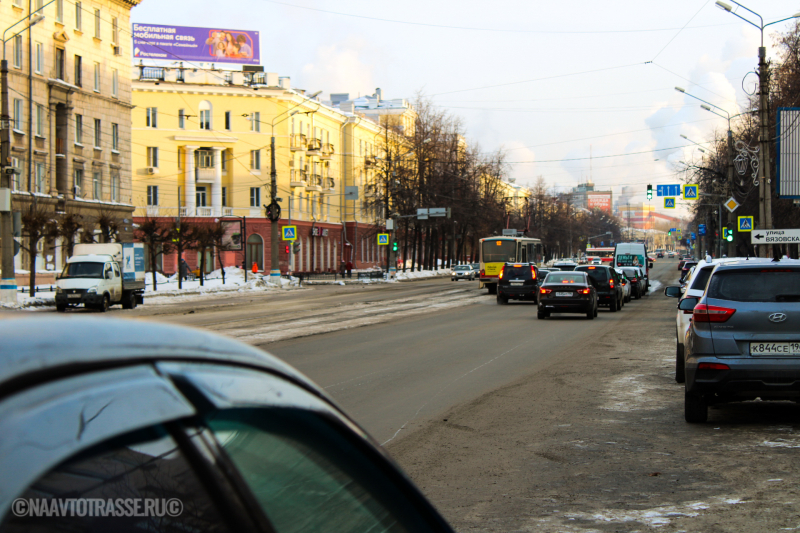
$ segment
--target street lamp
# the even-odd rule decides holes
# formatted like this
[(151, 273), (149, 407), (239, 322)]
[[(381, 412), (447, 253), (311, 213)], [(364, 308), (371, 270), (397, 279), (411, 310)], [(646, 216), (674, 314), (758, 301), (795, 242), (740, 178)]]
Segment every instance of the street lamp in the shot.
[(694, 141), (690, 139), (686, 136), (682, 134), (679, 136), (684, 139), (693, 144), (697, 145), (698, 149), (701, 153), (706, 153), (706, 149), (703, 148), (701, 144)]
[[(11, 207), (11, 178), (13, 169), (10, 165), (10, 145), (11, 141), (9, 108), (8, 65), (6, 58), (6, 42), (45, 19), (40, 12), (56, 0), (52, 0), (6, 29), (2, 34), (3, 52), (3, 57), (0, 63), (0, 97), (2, 101), (0, 108), (0, 194), (4, 205), (0, 205), (0, 240), (2, 244), (2, 256), (0, 260), (0, 267), (2, 278), (0, 278), (0, 303), (16, 303), (16, 297), (17, 289), (15, 276), (13, 226)], [(9, 37), (5, 36), (12, 28), (25, 21), (29, 22)]]
[(759, 117), (760, 125), (759, 139), (760, 143), (760, 163), (759, 168), (764, 172), (763, 178), (759, 183), (760, 200), (759, 205), (759, 221), (767, 229), (772, 229), (772, 216), (771, 201), (772, 197), (771, 174), (771, 168), (769, 162), (769, 136), (768, 113), (769, 79), (769, 73), (766, 58), (766, 50), (764, 46), (764, 28), (782, 22), (800, 17), (800, 12), (790, 17), (764, 24), (762, 16), (734, 0), (730, 2), (758, 17), (760, 23), (756, 24), (735, 12), (730, 4), (717, 0), (716, 5), (721, 8), (760, 30), (759, 64), (758, 69), (760, 92)]

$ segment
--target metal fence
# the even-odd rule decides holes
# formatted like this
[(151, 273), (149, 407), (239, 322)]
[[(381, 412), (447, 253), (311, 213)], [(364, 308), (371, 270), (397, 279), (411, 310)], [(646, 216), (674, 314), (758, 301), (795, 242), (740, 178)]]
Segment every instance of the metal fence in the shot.
[(370, 279), (384, 279), (385, 275), (383, 271), (365, 271), (361, 272), (352, 272), (350, 275), (339, 272), (298, 272), (293, 274), (294, 277), (299, 278), (301, 283), (305, 281), (333, 281), (348, 280), (355, 279), (359, 280)]

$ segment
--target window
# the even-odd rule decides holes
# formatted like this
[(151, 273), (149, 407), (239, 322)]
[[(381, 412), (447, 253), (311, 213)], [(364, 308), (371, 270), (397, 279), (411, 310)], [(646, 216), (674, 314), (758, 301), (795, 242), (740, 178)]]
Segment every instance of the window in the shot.
[(56, 0), (56, 21), (60, 23), (63, 23), (64, 19), (64, 0)]
[(250, 187), (250, 207), (261, 207), (260, 189), (259, 187)]
[(16, 68), (22, 68), (23, 54), (23, 39), (21, 34), (17, 34), (19, 35), (14, 36), (14, 45), (13, 66)]
[(198, 186), (196, 192), (196, 207), (207, 207), (207, 190), (205, 186)]
[(96, 92), (100, 92), (100, 63), (96, 62), (94, 64), (94, 91)]
[(252, 112), (251, 127), (251, 131), (255, 132), (259, 132), (261, 131), (260, 124), (261, 124), (260, 119), (260, 112), (254, 112), (253, 114)]
[(15, 157), (11, 157), (11, 165), (18, 173), (12, 174), (11, 181), (11, 189), (15, 191), (20, 190), (20, 181), (22, 172), (21, 163), (19, 159)]
[(94, 147), (98, 150), (101, 146), (101, 119), (94, 119)]
[(147, 147), (147, 167), (158, 167), (158, 147)]
[(112, 21), (112, 42), (115, 46), (119, 44), (119, 38), (118, 18), (113, 16)]
[(225, 114), (225, 130), (231, 131), (231, 111), (226, 111)]
[(179, 109), (178, 114), (178, 127), (181, 129), (185, 129), (185, 110), (183, 109)]
[(112, 123), (112, 151), (119, 151), (119, 125), (115, 123)]
[(79, 87), (82, 87), (82, 57), (78, 55), (74, 55), (74, 84)]
[(183, 161), (185, 153), (185, 152), (184, 148), (179, 146), (177, 150), (177, 167), (180, 171), (183, 167)]
[(14, 125), (14, 129), (18, 131), (23, 131), (24, 116), (23, 101), (22, 99), (14, 99), (14, 113), (13, 117)]
[(250, 164), (250, 168), (254, 170), (261, 170), (260, 150), (251, 150), (250, 155), (251, 153)]
[(102, 175), (100, 171), (93, 171), (93, 197), (96, 201), (101, 199), (101, 194), (102, 182), (101, 184)]
[(221, 152), (220, 150), (221, 166), (221, 170), (226, 172), (227, 168), (227, 150), (222, 150)]
[(40, 137), (44, 137), (44, 132), (46, 116), (45, 107), (41, 105), (36, 105), (36, 129), (35, 134)]
[(200, 110), (200, 129), (209, 130), (211, 129), (211, 110)]
[(207, 150), (199, 150), (195, 151), (196, 163), (196, 168), (214, 168), (214, 151), (205, 149)]
[(75, 2), (75, 26), (78, 31), (82, 30), (82, 7), (81, 2)]
[(101, 36), (101, 13), (100, 9), (94, 9), (94, 22), (95, 20), (94, 29), (94, 37), (100, 40)]
[(158, 191), (158, 186), (147, 186), (147, 206), (159, 206)]
[(222, 187), (222, 198), (221, 202), (223, 207), (227, 206), (227, 187)]
[(75, 143), (82, 144), (83, 140), (82, 135), (82, 119), (83, 119), (82, 115), (77, 115), (76, 113), (75, 118)]
[(116, 69), (112, 69), (112, 94), (113, 98), (118, 96), (119, 83), (118, 70)]
[(157, 107), (150, 107), (146, 109), (146, 127), (153, 128), (157, 128)]
[(35, 42), (35, 73), (41, 74), (43, 70), (44, 66), (44, 57), (43, 44), (40, 42)]
[(119, 201), (120, 178), (118, 170), (113, 170), (111, 178), (111, 201), (115, 202)]
[(46, 183), (45, 164), (41, 162), (35, 162), (35, 192), (41, 193), (45, 193)]
[(74, 193), (76, 197), (81, 195), (84, 170), (81, 168), (75, 168), (74, 173)]

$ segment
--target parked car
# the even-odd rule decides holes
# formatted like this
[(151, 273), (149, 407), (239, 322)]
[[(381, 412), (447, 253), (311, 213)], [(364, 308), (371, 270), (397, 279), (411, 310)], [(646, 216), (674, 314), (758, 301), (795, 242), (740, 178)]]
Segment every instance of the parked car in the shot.
[(688, 297), (680, 302), (680, 310), (692, 310), (692, 321), (685, 340), (685, 392), (684, 415), (687, 422), (698, 423), (707, 421), (709, 405), (733, 401), (760, 400), (800, 400), (800, 390), (797, 386), (800, 367), (800, 262), (791, 260), (771, 261), (741, 260), (717, 265), (712, 272), (705, 292), (700, 298)]
[(475, 280), (477, 276), (477, 272), (473, 269), (471, 265), (457, 265), (452, 268), (451, 273), (451, 281), (466, 280), (471, 281)]
[(622, 309), (624, 300), (622, 283), (616, 271), (610, 266), (583, 265), (576, 268), (575, 271), (584, 272), (588, 275), (597, 292), (598, 305), (604, 305), (609, 307), (612, 313)]
[(642, 270), (638, 267), (624, 267), (622, 270), (631, 283), (631, 296), (635, 299), (640, 299), (646, 292), (644, 276)]
[(584, 313), (589, 320), (597, 316), (598, 305), (596, 288), (585, 272), (565, 272), (557, 271), (548, 274), (539, 290), (539, 301), (537, 319), (543, 319), (549, 317), (551, 313)]
[[(451, 528), (384, 450), (319, 388), (294, 369), (257, 348), (207, 332), (157, 323), (90, 317), (37, 317), (0, 320), (0, 467), (0, 519), (4, 531), (416, 531), (453, 533)], [(154, 498), (161, 513), (151, 518), (76, 512), (35, 517), (22, 512), (25, 501), (55, 509), (75, 498), (108, 502), (145, 512)]]
[(506, 263), (502, 267), (498, 277), (497, 294), (497, 304), (507, 304), (510, 299), (534, 301), (538, 301), (539, 285), (537, 282), (538, 274), (538, 270), (534, 263)]

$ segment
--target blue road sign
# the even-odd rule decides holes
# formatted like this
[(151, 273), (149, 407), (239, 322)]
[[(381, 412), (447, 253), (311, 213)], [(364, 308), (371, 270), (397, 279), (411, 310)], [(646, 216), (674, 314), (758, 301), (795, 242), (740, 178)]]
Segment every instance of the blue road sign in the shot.
[(691, 234), (691, 240), (696, 240), (696, 234), (697, 233), (693, 232)]
[(701, 236), (707, 235), (706, 234), (706, 225), (704, 224), (699, 224), (698, 227), (698, 231), (697, 233)]
[(684, 185), (683, 192), (683, 200), (695, 200), (699, 197), (698, 185), (694, 184), (688, 184)]
[(739, 216), (738, 219), (738, 231), (743, 232), (749, 232), (753, 230), (753, 225), (754, 225), (753, 221), (754, 217), (752, 216)]
[(680, 196), (680, 184), (671, 184), (667, 185), (657, 185), (657, 196), (674, 197)]
[(388, 245), (389, 243), (389, 234), (385, 234), (381, 233), (383, 234), (378, 234), (378, 245)]
[(297, 239), (297, 230), (296, 226), (282, 226), (282, 240), (287, 240), (292, 241)]
[(664, 208), (674, 209), (676, 205), (675, 204), (675, 197), (665, 197), (664, 200)]

